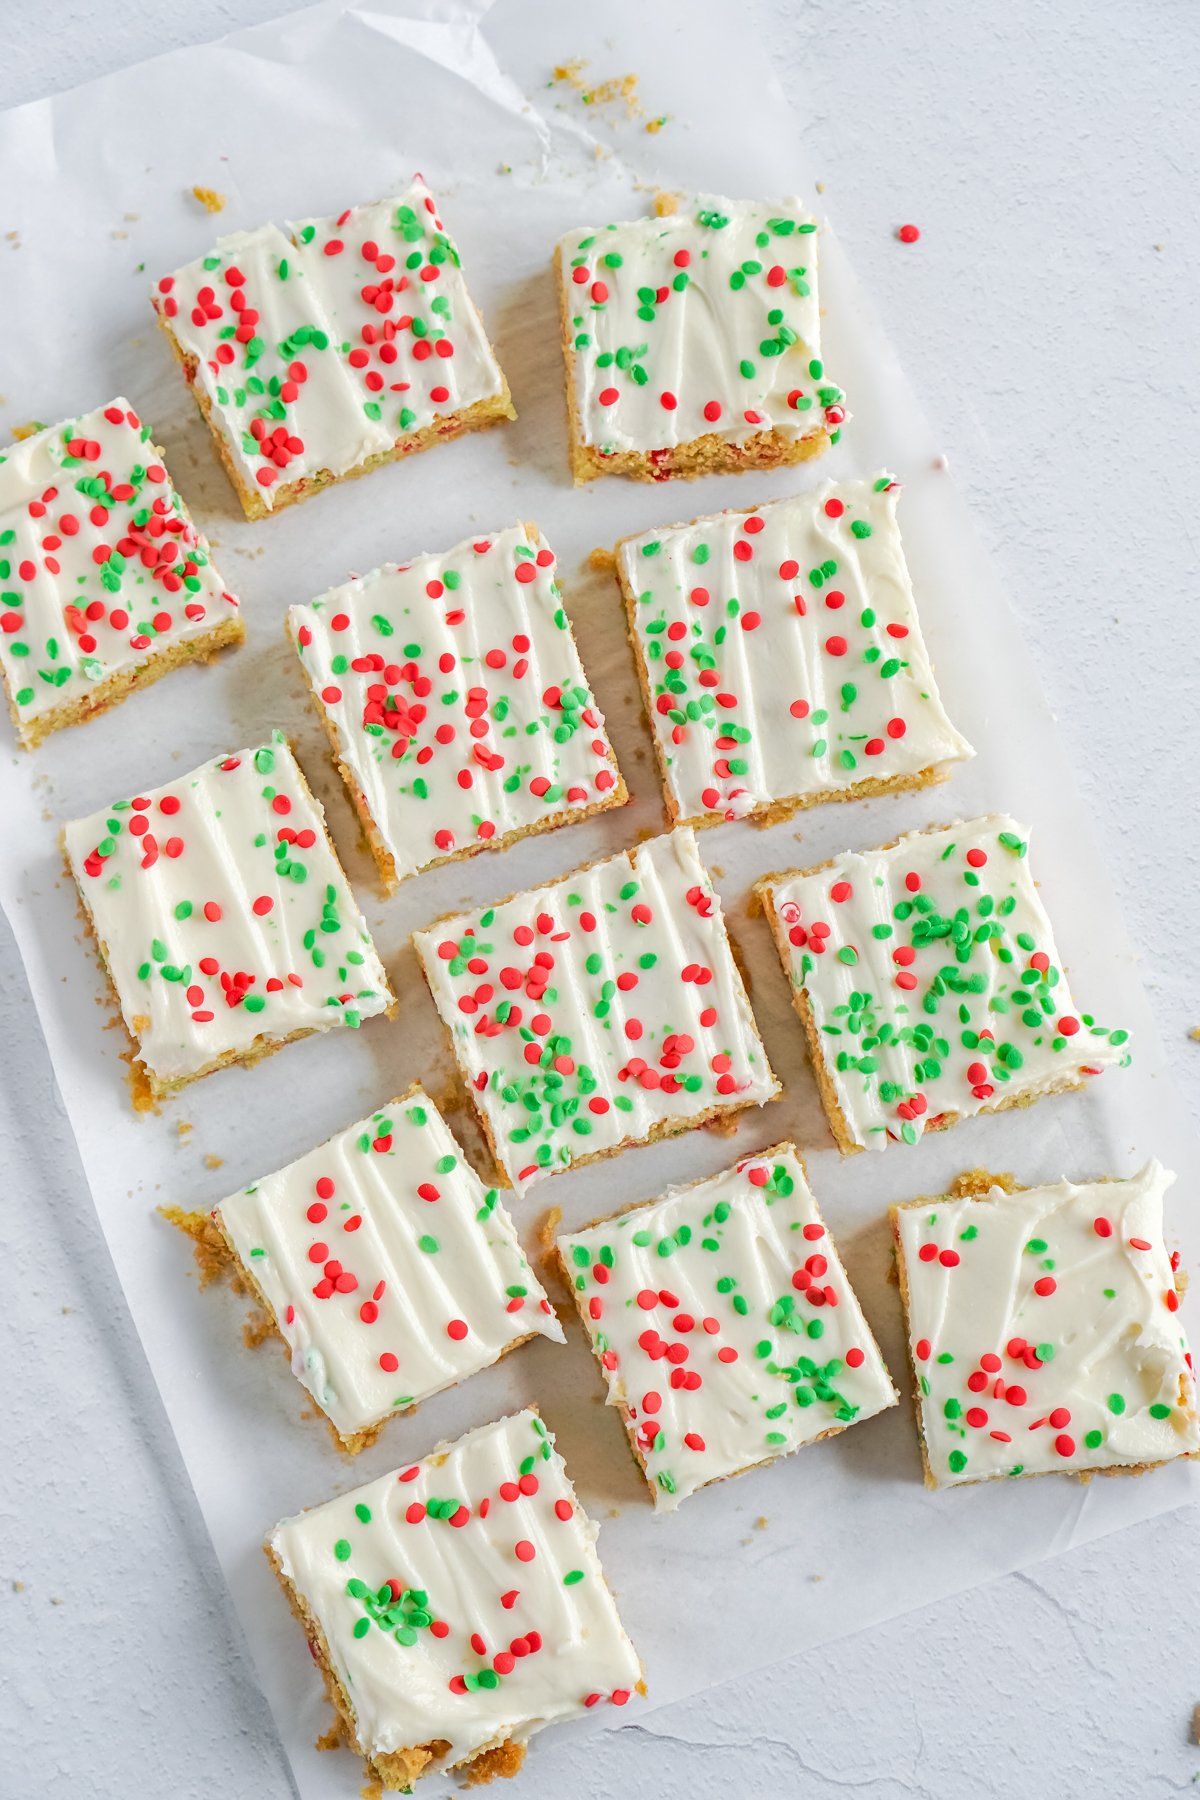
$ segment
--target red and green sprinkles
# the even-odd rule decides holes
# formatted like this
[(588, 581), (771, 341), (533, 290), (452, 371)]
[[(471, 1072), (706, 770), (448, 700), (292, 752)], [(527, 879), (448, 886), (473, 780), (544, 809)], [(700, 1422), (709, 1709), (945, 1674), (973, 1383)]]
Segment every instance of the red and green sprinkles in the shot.
[(216, 624), (239, 603), (220, 586), (205, 539), (198, 533), (155, 450), (150, 430), (124, 402), (115, 402), (95, 413), (52, 430), (0, 458), (17, 469), (26, 458), (31, 468), (27, 489), (0, 528), (0, 658), (18, 714), (33, 717), (80, 697), (117, 670), (150, 662), (173, 642)]
[[(668, 791), (682, 817), (716, 813), (730, 821), (782, 801), (849, 788), (860, 782), (914, 776), (968, 750), (943, 713), (919, 630), (894, 518), (894, 481), (886, 475), (773, 504), (745, 515), (722, 514), (618, 547), (622, 574)], [(887, 530), (879, 532), (865, 514), (874, 507)]]
[[(562, 1467), (539, 1418), (528, 1412), (483, 1431), (354, 1495), (279, 1528), (323, 1533), (312, 1545), (318, 1564), (333, 1575), (329, 1611), (307, 1596), (354, 1684), (403, 1682), (421, 1660), (438, 1681), (442, 1709), (431, 1721), (448, 1737), (489, 1728), (463, 1705), (512, 1681), (514, 1717), (524, 1705), (531, 1719), (539, 1717), (539, 1671), (546, 1660), (572, 1653), (572, 1633), (604, 1625), (585, 1660), (589, 1675), (636, 1674), (636, 1659), (620, 1630), (609, 1594), (578, 1558), (589, 1542)], [(583, 1688), (576, 1701), (581, 1711), (604, 1700), (623, 1706), (633, 1690), (630, 1684)], [(425, 1492), (449, 1463), (460, 1489), (449, 1495)], [(394, 1666), (386, 1661), (388, 1641), (396, 1646)], [(358, 1644), (375, 1660), (358, 1663)], [(491, 1439), (472, 1455), (474, 1437)], [(534, 1441), (523, 1454), (526, 1424)]]
[[(1119, 1218), (1164, 1178), (1155, 1164), (1126, 1183), (1041, 1189), (899, 1209), (900, 1246), (907, 1270), (907, 1306), (926, 1453), (935, 1479), (978, 1480), (996, 1476), (1158, 1461), (1193, 1446), (1197, 1435), (1191, 1358), (1171, 1318), (1176, 1310), (1175, 1265), (1162, 1244), (1135, 1232), (1118, 1237), (1107, 1207)], [(1106, 1213), (1094, 1215), (1097, 1195), (1105, 1196)]]
[(841, 858), (830, 872), (782, 880), (770, 886), (778, 929), (794, 986), (802, 989), (838, 1087), (839, 1101), (857, 1141), (881, 1143), (890, 1138), (911, 1144), (946, 1115), (973, 1113), (1018, 1095), (1072, 1082), (1128, 1060), (1127, 1031), (1107, 1027), (1074, 1006), (1047, 923), (1025, 864), (1027, 841), (1018, 830), (987, 820), (906, 839), (894, 850)]
[(566, 810), (612, 804), (620, 783), (604, 726), (582, 672), (555, 575), (555, 554), (514, 526), (492, 538), (471, 540), (442, 557), (425, 556), (402, 568), (390, 565), (291, 612), (292, 635), (314, 692), (334, 722), (355, 782), (401, 874), (535, 826)]
[(846, 415), (842, 390), (828, 380), (819, 355), (813, 220), (793, 214), (774, 214), (754, 203), (696, 201), (669, 216), (568, 236), (561, 247), (572, 353), (583, 399), (581, 424), (584, 440), (605, 457), (627, 448), (647, 453), (665, 479), (671, 446), (714, 433), (736, 441), (775, 429), (797, 438), (824, 428), (835, 442)]
[(307, 224), (290, 240), (272, 225), (157, 282), (152, 298), (161, 317), (200, 364), (200, 378), (217, 406), (221, 429), (244, 458), (251, 479), (270, 507), (276, 489), (327, 469), (338, 475), (430, 426), (448, 433), (459, 429), (455, 410), (502, 393), (503, 383), (464, 288), (458, 251), (442, 225), (432, 196), (418, 178), (405, 197)]
[(620, 1405), (629, 1435), (659, 1505), (672, 1506), (707, 1482), (732, 1474), (892, 1403), (873, 1343), (806, 1187), (795, 1152), (786, 1146), (775, 1160), (755, 1158), (714, 1179), (560, 1241), (560, 1247), (608, 1386), (610, 1403)]
[(567, 1167), (579, 1157), (645, 1135), (654, 1119), (694, 1115), (760, 1092), (766, 1065), (746, 1013), (724, 998), (740, 991), (724, 932), (691, 842), (678, 850), (678, 834), (593, 867), (572, 879), (417, 935), (430, 984), (506, 1165), (519, 1181)]

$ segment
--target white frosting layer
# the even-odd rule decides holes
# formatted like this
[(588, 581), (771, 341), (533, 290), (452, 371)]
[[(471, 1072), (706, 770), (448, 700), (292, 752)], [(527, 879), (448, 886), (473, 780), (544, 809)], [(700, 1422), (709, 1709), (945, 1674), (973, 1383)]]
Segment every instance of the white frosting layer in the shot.
[(533, 528), (517, 524), (489, 538), (466, 541), (444, 555), (421, 555), (403, 567), (389, 564), (290, 611), (291, 631), (312, 687), (339, 733), (343, 758), (402, 878), (446, 856), (539, 824), (550, 816), (611, 802), (620, 782), (601, 715), (586, 682), (555, 578), (555, 557)]
[(426, 1459), (280, 1524), (267, 1540), (319, 1622), (354, 1710), (359, 1744), (369, 1755), (409, 1749), (441, 1739), (449, 1746), (435, 1766), (456, 1764), (508, 1739), (521, 1743), (543, 1726), (576, 1716), (598, 1702), (625, 1703), (641, 1677), (638, 1658), (620, 1623), (595, 1550), (596, 1527), (581, 1510), (552, 1439), (535, 1413), (528, 1409), (441, 1446)]
[(689, 830), (679, 830), (479, 912), (448, 918), (413, 936), (429, 985), (502, 1165), (516, 1185), (565, 1168), (576, 1158), (644, 1141), (661, 1122), (695, 1119), (722, 1107), (764, 1102), (778, 1091), (729, 945), (717, 897)]
[(11, 445), (0, 458), (0, 664), (23, 727), (74, 703), (110, 677), (141, 668), (177, 644), (205, 637), (239, 606), (211, 564), (209, 548), (174, 489), (149, 431), (123, 397), (107, 406)]
[(769, 428), (795, 440), (825, 429), (836, 432), (845, 418), (844, 395), (826, 378), (821, 360), (817, 270), (817, 223), (796, 198), (744, 202), (702, 195), (685, 201), (669, 216), (570, 232), (558, 245), (570, 327), (569, 380), (573, 383), (581, 442), (604, 452), (651, 452), (684, 444), (708, 434), (737, 443)]
[(1174, 1269), (1163, 1239), (1163, 1195), (1175, 1178), (1154, 1160), (1132, 1179), (1076, 1185), (1066, 1181), (1009, 1195), (997, 1187), (982, 1199), (942, 1199), (897, 1209), (895, 1215), (908, 1286), (908, 1330), (919, 1385), (921, 1426), (931, 1473), (940, 1486), (1001, 1476), (1157, 1462), (1200, 1449), (1191, 1358), (1178, 1319)]
[(384, 1011), (392, 1001), (387, 978), (325, 833), (323, 809), (308, 790), (283, 733), (276, 732), (265, 746), (215, 758), (190, 773), (64, 827), (69, 862), (95, 926), (127, 1027), (151, 1078), (160, 1085), (183, 1081), (227, 1053), (243, 1054), (259, 1039), (273, 1043), (297, 1031), (352, 1025)]
[(773, 1458), (896, 1404), (896, 1392), (816, 1206), (795, 1148), (790, 1143), (744, 1161), (709, 1180), (672, 1190), (658, 1200), (557, 1240), (607, 1383), (609, 1404), (618, 1407), (651, 1486), (657, 1511), (671, 1511), (703, 1485)]
[(220, 1204), (217, 1215), (241, 1260), (270, 1304), (291, 1353), (293, 1371), (342, 1435), (348, 1437), (492, 1364), (513, 1342), (534, 1332), (564, 1342), (563, 1330), (522, 1250), (495, 1188), (485, 1189), (431, 1101), (418, 1088), (284, 1168)]
[(1076, 1007), (1027, 859), (1028, 831), (1007, 816), (993, 815), (906, 837), (891, 848), (840, 855), (825, 869), (768, 880), (785, 970), (808, 1000), (841, 1112), (856, 1145), (879, 1149), (893, 1139), (912, 1142), (941, 1115), (969, 1115), (1020, 1097), (1035, 1097), (1128, 1060), (1127, 1032), (1103, 1027)]
[(224, 237), (209, 254), (157, 283), (152, 298), (184, 351), (198, 358), (198, 375), (235, 466), (270, 508), (275, 488), (325, 469), (335, 476), (475, 403), (507, 392), (462, 274), (457, 248), (442, 226), (429, 190), (418, 176), (403, 195), (291, 227), (291, 238), (274, 225)]
[(623, 541), (618, 550), (622, 582), (633, 597), (632, 621), (651, 696), (650, 719), (675, 816), (740, 818), (774, 803), (834, 796), (864, 781), (909, 777), (974, 754), (945, 714), (922, 637), (896, 519), (898, 485), (886, 477), (823, 485), (813, 493), (779, 501), (746, 514), (728, 512)]

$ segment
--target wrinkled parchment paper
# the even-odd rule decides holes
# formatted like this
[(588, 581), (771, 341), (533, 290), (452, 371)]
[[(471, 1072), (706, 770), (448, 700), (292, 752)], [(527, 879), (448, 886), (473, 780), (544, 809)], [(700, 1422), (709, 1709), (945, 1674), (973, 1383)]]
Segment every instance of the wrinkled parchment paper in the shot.
[[(1044, 1481), (926, 1494), (908, 1404), (769, 1469), (705, 1491), (673, 1518), (655, 1519), (577, 1326), (566, 1349), (541, 1342), (397, 1421), (357, 1464), (339, 1458), (275, 1346), (251, 1354), (240, 1339), (245, 1306), (222, 1288), (199, 1293), (186, 1243), (154, 1214), (159, 1203), (206, 1208), (422, 1078), (437, 1096), (451, 1088), (452, 1065), (408, 939), (435, 916), (560, 873), (660, 825), (659, 793), (614, 582), (585, 565), (589, 550), (650, 526), (887, 466), (904, 482), (901, 520), (927, 637), (949, 712), (981, 754), (927, 795), (818, 809), (764, 832), (739, 824), (701, 835), (753, 982), (753, 1000), (785, 1098), (741, 1120), (734, 1141), (699, 1132), (544, 1183), (512, 1208), (527, 1243), (545, 1206), (562, 1206), (568, 1227), (793, 1134), (895, 1377), (908, 1398), (899, 1302), (888, 1280), (887, 1202), (934, 1190), (965, 1165), (1014, 1170), (1023, 1181), (1131, 1170), (1153, 1152), (1180, 1173), (1168, 1229), (1197, 1264), (1196, 1147), (1158, 1044), (1129, 941), (1017, 630), (925, 421), (834, 239), (824, 241), (826, 360), (855, 414), (843, 444), (818, 467), (658, 489), (613, 480), (570, 488), (549, 251), (563, 229), (644, 211), (655, 188), (812, 197), (789, 109), (751, 32), (729, 30), (721, 0), (606, 0), (597, 23), (525, 0), (495, 5), (383, 0), (348, 12), (332, 3), (198, 50), (184, 50), (0, 117), (0, 188), (16, 239), (0, 250), (0, 314), (21, 359), (3, 371), (8, 420), (56, 420), (125, 392), (149, 421), (245, 609), (249, 644), (208, 670), (178, 672), (108, 716), (22, 756), (3, 738), (0, 898), (14, 930), (118, 1276), (174, 1428), (304, 1800), (358, 1794), (358, 1765), (312, 1749), (328, 1718), (305, 1648), (258, 1547), (270, 1524), (530, 1398), (540, 1402), (601, 1535), (602, 1554), (657, 1705), (978, 1583), (1196, 1497), (1197, 1472), (1182, 1465), (1138, 1480)], [(1135, 1032), (1136, 1062), (1080, 1095), (973, 1122), (905, 1151), (842, 1161), (832, 1146), (766, 928), (744, 906), (756, 875), (995, 806), (1031, 824), (1034, 860), (1080, 1003)], [(421, 877), (383, 905), (281, 630), (284, 607), (383, 560), (438, 549), (520, 517), (536, 520), (555, 548), (583, 656), (636, 801), (622, 812)], [(131, 1113), (103, 986), (57, 857), (57, 823), (262, 737), (274, 725), (294, 734), (401, 1000), (401, 1019), (294, 1045), (254, 1070), (221, 1073), (146, 1119)], [(218, 231), (325, 212), (397, 190), (419, 168), (437, 193), (512, 385), (520, 422), (389, 468), (252, 527), (244, 522), (148, 305), (149, 281), (206, 249)], [(590, 58), (583, 80), (638, 73), (639, 99), (586, 102), (551, 70), (571, 57)], [(189, 195), (197, 183), (228, 197), (223, 216), (211, 220)], [(460, 1108), (450, 1120), (476, 1155), (479, 1141)]]

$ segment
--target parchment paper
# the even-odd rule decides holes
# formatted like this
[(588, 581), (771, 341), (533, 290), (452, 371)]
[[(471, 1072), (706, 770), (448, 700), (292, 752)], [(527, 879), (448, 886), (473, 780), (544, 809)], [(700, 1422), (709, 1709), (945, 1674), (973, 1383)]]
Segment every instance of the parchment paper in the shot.
[[(19, 248), (0, 247), (0, 313), (17, 360), (3, 371), (7, 422), (58, 419), (126, 392), (164, 443), (175, 480), (216, 542), (219, 567), (243, 600), (250, 642), (211, 669), (177, 673), (109, 715), (23, 756), (3, 737), (0, 898), (17, 937), (106, 1238), (305, 1800), (358, 1794), (359, 1765), (312, 1749), (327, 1716), (305, 1648), (258, 1548), (276, 1518), (358, 1483), (515, 1404), (539, 1401), (602, 1535), (601, 1550), (657, 1704), (934, 1600), (1196, 1497), (1197, 1471), (1184, 1465), (1137, 1480), (1044, 1481), (926, 1494), (908, 1406), (690, 1501), (676, 1517), (655, 1520), (577, 1327), (565, 1349), (539, 1343), (399, 1421), (354, 1465), (340, 1459), (275, 1347), (251, 1354), (240, 1340), (244, 1306), (223, 1290), (198, 1292), (186, 1243), (153, 1213), (160, 1202), (205, 1208), (423, 1077), (436, 1094), (450, 1086), (451, 1061), (407, 938), (416, 925), (555, 875), (661, 824), (659, 794), (614, 582), (584, 566), (589, 549), (658, 524), (887, 466), (904, 482), (901, 520), (924, 625), (948, 710), (981, 753), (946, 786), (913, 798), (818, 809), (766, 832), (738, 824), (701, 835), (753, 982), (753, 1000), (785, 1098), (742, 1120), (734, 1141), (697, 1132), (545, 1183), (512, 1209), (528, 1241), (545, 1205), (561, 1205), (568, 1227), (794, 1133), (894, 1376), (907, 1391), (899, 1301), (888, 1280), (887, 1202), (936, 1189), (964, 1165), (1011, 1169), (1024, 1181), (1128, 1170), (1155, 1152), (1181, 1176), (1169, 1222), (1190, 1268), (1200, 1259), (1196, 1146), (1158, 1044), (1133, 954), (1017, 629), (918, 406), (834, 239), (825, 239), (826, 360), (855, 414), (842, 446), (813, 469), (655, 489), (614, 480), (570, 488), (549, 251), (569, 225), (637, 215), (657, 187), (809, 196), (790, 113), (750, 29), (729, 30), (721, 0), (607, 0), (595, 21), (523, 0), (493, 7), (383, 0), (350, 12), (329, 4), (199, 50), (182, 51), (0, 118), (0, 190)], [(968, 1124), (904, 1150), (843, 1161), (832, 1147), (766, 927), (745, 914), (754, 876), (996, 805), (1030, 822), (1032, 853), (1080, 1003), (1134, 1032), (1135, 1063), (1076, 1096)], [(536, 520), (555, 548), (585, 662), (636, 802), (620, 813), (416, 879), (384, 906), (281, 630), (284, 606), (387, 559), (441, 547), (520, 517)], [(56, 824), (278, 727), (295, 736), (402, 1002), (401, 1020), (297, 1044), (257, 1068), (213, 1076), (148, 1120), (130, 1111), (103, 986), (57, 858)], [(520, 422), (386, 469), (253, 527), (244, 523), (145, 298), (151, 279), (206, 249), (217, 231), (340, 209), (401, 187), (416, 167), (437, 193), (510, 379)], [(556, 61), (590, 56), (589, 76), (640, 74), (646, 111), (670, 116), (662, 131), (547, 82)], [(200, 182), (229, 196), (224, 216), (210, 221), (187, 195)], [(450, 1121), (479, 1150), (464, 1111)]]

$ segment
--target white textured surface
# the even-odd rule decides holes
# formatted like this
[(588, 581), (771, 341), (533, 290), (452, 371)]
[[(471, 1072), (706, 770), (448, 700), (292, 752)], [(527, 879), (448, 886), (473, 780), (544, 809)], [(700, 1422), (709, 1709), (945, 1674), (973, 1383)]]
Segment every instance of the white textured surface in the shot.
[[(1027, 627), (1031, 663), (1059, 714), (1086, 796), (1103, 825), (1164, 1038), (1177, 1050), (1199, 1112), (1200, 1049), (1185, 1038), (1200, 1016), (1190, 945), (1199, 865), (1192, 801), (1178, 830), (1174, 802), (1199, 772), (1192, 725), (1200, 684), (1184, 613), (1194, 582), (1192, 410), (1200, 359), (1192, 318), (1200, 261), (1194, 194), (1200, 19), (1183, 8), (1013, 2), (1000, 16), (942, 1), (860, 0), (851, 13), (831, 0), (764, 0), (760, 25), (739, 8), (737, 30), (767, 32), (848, 250), (929, 410)], [(118, 1294), (10, 941), (2, 946), (6, 1203), (0, 1231), (9, 1394), (0, 1433), (0, 1670), (18, 1727), (0, 1741), (0, 1793), (18, 1800), (62, 1794), (275, 1800), (290, 1791), (154, 1388)], [(517, 1792), (531, 1800), (655, 1793), (916, 1796), (1136, 1796), (1191, 1792), (1200, 1757), (1186, 1735), (1200, 1680), (1189, 1666), (1200, 1549), (1190, 1509), (805, 1659), (802, 1594), (795, 1595), (796, 1661), (623, 1729), (580, 1781), (568, 1734), (540, 1743)], [(279, 11), (278, 0), (193, 0), (188, 9), (117, 0), (101, 11), (60, 0), (8, 0), (0, 104), (14, 103)], [(572, 54), (569, 22), (546, 29), (546, 63)], [(622, 46), (609, 74), (637, 67), (651, 107), (654, 73)], [(893, 227), (911, 217), (924, 232), (917, 247), (896, 244)]]

